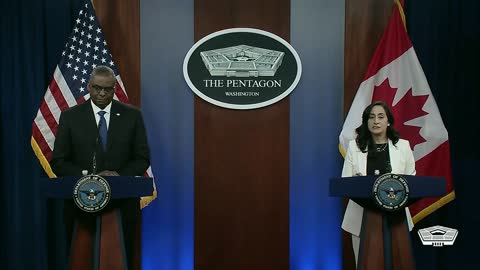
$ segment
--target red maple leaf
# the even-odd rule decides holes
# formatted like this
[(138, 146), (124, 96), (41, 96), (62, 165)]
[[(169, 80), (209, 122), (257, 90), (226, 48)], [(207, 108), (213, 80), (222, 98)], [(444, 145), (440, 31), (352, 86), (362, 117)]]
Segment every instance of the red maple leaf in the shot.
[(392, 103), (398, 89), (391, 87), (387, 78), (383, 83), (374, 88), (372, 100), (373, 102), (381, 100), (391, 107), (395, 120), (394, 128), (400, 133), (402, 139), (407, 139), (410, 143), (412, 149), (418, 144), (427, 141), (419, 134), (421, 127), (406, 125), (405, 123), (411, 120), (429, 114), (422, 109), (428, 97), (428, 95), (413, 96), (411, 87), (407, 92), (394, 107)]

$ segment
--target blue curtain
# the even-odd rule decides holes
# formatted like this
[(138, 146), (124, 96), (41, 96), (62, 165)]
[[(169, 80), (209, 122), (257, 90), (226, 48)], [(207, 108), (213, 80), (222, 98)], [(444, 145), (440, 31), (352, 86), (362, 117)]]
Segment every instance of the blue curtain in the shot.
[(0, 98), (1, 120), (0, 124), (1, 162), (1, 196), (2, 200), (1, 211), (1, 234), (2, 244), (0, 261), (2, 269), (65, 269), (65, 254), (52, 252), (64, 250), (64, 243), (61, 232), (63, 226), (59, 214), (62, 206), (57, 202), (47, 202), (40, 195), (39, 179), (45, 175), (32, 151), (30, 146), (31, 126), (62, 50), (73, 24), (74, 16), (78, 9), (80, 1), (50, 0), (36, 1), (20, 0), (18, 1), (2, 1), (0, 5), (1, 18), (0, 29), (0, 50), (2, 54), (0, 64)]
[[(475, 141), (480, 131), (478, 117), (480, 110), (478, 104), (480, 100), (480, 79), (478, 66), (480, 58), (480, 18), (478, 14), (480, 7), (480, 2), (475, 0), (450, 1), (444, 0), (426, 0), (420, 1), (406, 0), (406, 15), (408, 32), (435, 97), (444, 122), (449, 133), (453, 176), (456, 194), (455, 200), (417, 224), (413, 239), (414, 249), (418, 269), (480, 269), (479, 253), (474, 251), (474, 244), (480, 240), (477, 229), (480, 224), (480, 216), (477, 209), (480, 186), (476, 169), (480, 167), (480, 145)], [(454, 246), (439, 248), (426, 247), (421, 244), (416, 233), (418, 229), (436, 225), (441, 225), (460, 230)]]

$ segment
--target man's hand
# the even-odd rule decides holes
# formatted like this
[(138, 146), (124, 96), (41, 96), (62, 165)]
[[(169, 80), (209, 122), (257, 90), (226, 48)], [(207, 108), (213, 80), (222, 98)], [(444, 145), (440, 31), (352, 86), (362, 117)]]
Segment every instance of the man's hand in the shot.
[(103, 171), (99, 173), (98, 174), (98, 175), (103, 176), (119, 176), (119, 175), (116, 171), (112, 171), (107, 170)]

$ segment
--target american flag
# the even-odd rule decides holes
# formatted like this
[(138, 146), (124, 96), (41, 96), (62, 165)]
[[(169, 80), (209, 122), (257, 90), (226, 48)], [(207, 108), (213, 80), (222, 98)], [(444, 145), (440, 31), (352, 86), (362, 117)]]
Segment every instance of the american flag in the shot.
[[(101, 28), (91, 3), (86, 2), (80, 10), (72, 32), (63, 50), (61, 59), (56, 67), (51, 81), (32, 125), (32, 133), (31, 144), (34, 151), (42, 166), (49, 177), (54, 178), (55, 176), (50, 166), (49, 162), (51, 159), (60, 113), (65, 110), (73, 106), (84, 102), (89, 99), (89, 93), (87, 89), (88, 80), (93, 69), (98, 65), (102, 65), (109, 66), (115, 73), (117, 82), (115, 92), (114, 99), (118, 100), (125, 103), (129, 103), (126, 91), (108, 48)], [(142, 206), (147, 205), (154, 197), (142, 198)], [(148, 177), (153, 175), (150, 166), (147, 172)]]

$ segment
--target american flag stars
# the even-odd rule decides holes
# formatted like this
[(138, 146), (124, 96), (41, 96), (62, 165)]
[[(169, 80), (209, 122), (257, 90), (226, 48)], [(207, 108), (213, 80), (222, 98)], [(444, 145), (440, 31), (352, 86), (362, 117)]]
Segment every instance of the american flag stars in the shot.
[(68, 41), (62, 54), (65, 58), (61, 59), (67, 63), (60, 62), (59, 67), (75, 98), (79, 98), (87, 94), (86, 87), (91, 71), (98, 65), (109, 65), (114, 71), (117, 74), (112, 57), (107, 48), (107, 43), (104, 39), (103, 34), (98, 21), (96, 17), (93, 13), (93, 9), (87, 3), (79, 13), (79, 17), (76, 19), (72, 34)]

